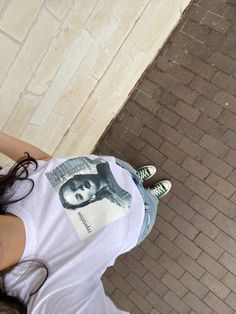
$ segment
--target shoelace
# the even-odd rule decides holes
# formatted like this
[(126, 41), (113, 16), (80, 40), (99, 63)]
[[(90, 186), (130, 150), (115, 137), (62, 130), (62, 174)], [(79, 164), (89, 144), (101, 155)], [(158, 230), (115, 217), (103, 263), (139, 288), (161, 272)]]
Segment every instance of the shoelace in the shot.
[(157, 193), (157, 197), (158, 196), (166, 192), (166, 189), (164, 185), (160, 183), (159, 185), (154, 188), (155, 193)]
[(150, 173), (148, 169), (146, 168), (147, 169), (142, 169), (138, 171), (138, 175), (139, 177), (142, 181), (149, 177), (150, 175)]

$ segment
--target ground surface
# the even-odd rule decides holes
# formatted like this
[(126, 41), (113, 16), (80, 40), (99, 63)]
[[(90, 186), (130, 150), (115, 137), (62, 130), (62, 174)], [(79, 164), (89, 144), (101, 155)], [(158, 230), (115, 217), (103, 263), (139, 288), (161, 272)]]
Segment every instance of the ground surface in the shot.
[(114, 267), (108, 270), (104, 278), (104, 282), (107, 292), (118, 306), (134, 314), (148, 313), (153, 314), (196, 313), (211, 314), (215, 313), (224, 314), (236, 313), (236, 0), (198, 0), (193, 2), (159, 55), (146, 71), (125, 105), (94, 151), (101, 154), (112, 154), (137, 166), (149, 163), (156, 164), (158, 171), (151, 183), (163, 178), (169, 178), (173, 184), (172, 192), (160, 202), (157, 221), (151, 234), (143, 243), (128, 254), (121, 256)]

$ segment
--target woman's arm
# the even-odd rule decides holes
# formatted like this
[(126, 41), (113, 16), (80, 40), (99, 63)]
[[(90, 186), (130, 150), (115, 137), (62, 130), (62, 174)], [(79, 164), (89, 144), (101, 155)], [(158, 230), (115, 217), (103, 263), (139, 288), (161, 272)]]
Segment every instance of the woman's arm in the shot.
[(34, 146), (21, 140), (14, 137), (6, 134), (2, 132), (0, 132), (0, 152), (15, 161), (16, 161), (21, 158), (24, 154), (26, 152), (28, 152), (31, 156), (37, 160), (49, 160), (53, 157), (51, 156), (45, 152)]

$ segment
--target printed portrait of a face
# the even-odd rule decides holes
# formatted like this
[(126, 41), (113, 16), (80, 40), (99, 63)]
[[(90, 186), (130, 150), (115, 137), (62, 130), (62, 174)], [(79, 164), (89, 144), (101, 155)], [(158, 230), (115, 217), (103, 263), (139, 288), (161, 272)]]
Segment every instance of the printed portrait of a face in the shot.
[(72, 209), (85, 206), (87, 204), (95, 200), (97, 191), (99, 190), (100, 184), (100, 179), (98, 175), (76, 175), (64, 183), (61, 187), (59, 191), (59, 196), (64, 208)]

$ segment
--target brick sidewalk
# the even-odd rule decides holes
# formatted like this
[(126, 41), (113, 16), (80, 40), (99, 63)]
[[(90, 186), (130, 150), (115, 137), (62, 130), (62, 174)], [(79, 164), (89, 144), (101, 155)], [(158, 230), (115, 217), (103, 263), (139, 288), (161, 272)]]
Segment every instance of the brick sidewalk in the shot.
[(149, 163), (156, 164), (158, 171), (151, 183), (161, 178), (170, 178), (173, 184), (172, 192), (160, 202), (157, 222), (152, 232), (142, 245), (118, 259), (115, 267), (107, 271), (104, 281), (107, 292), (118, 305), (134, 314), (148, 313), (155, 314), (162, 313), (167, 314), (182, 313), (227, 314), (236, 313), (236, 83), (236, 0), (197, 0), (191, 5), (176, 29), (154, 62), (147, 70), (120, 113), (94, 151), (101, 154), (112, 154), (137, 166)]

